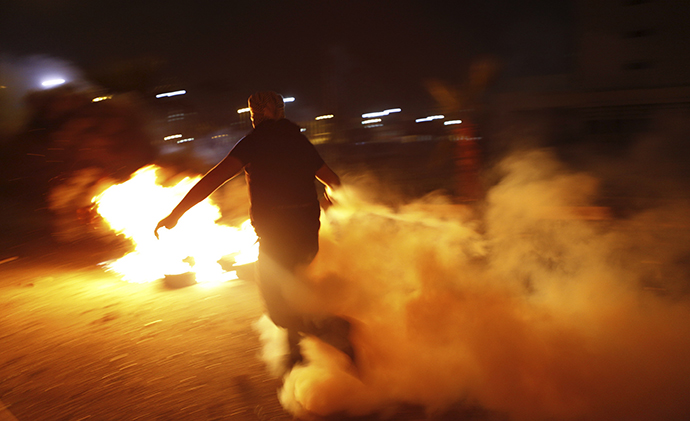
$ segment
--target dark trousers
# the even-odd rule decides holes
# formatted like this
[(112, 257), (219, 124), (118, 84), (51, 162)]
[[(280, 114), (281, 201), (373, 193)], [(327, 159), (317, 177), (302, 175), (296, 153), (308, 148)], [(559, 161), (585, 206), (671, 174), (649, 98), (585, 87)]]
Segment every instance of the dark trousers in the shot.
[(343, 351), (351, 348), (348, 339), (350, 324), (342, 318), (330, 315), (307, 314), (296, 309), (286, 299), (284, 289), (288, 283), (286, 277), (292, 277), (291, 282), (300, 282), (295, 275), (296, 269), (312, 262), (318, 251), (318, 234), (320, 226), (319, 218), (320, 210), (317, 203), (312, 206), (300, 208), (277, 209), (260, 219), (255, 215), (253, 220), (260, 244), (258, 267), (260, 289), (263, 297), (268, 315), (276, 325), (287, 329), (291, 360), (295, 362), (301, 360), (299, 341), (303, 334), (313, 335)]

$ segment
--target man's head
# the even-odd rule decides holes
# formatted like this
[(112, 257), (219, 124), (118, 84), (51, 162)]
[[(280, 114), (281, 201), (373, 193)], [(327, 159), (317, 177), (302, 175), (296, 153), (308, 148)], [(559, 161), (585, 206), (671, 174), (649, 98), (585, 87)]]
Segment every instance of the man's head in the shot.
[(284, 110), (284, 105), (283, 98), (275, 92), (269, 91), (260, 91), (250, 96), (248, 102), (251, 114), (252, 123), (255, 128), (263, 121), (268, 120), (278, 120), (285, 117)]

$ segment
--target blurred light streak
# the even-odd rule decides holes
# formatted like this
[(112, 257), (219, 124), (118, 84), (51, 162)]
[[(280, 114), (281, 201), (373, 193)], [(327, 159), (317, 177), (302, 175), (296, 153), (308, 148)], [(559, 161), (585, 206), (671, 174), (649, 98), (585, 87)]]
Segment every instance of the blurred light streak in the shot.
[(399, 108), (392, 108), (394, 109), (389, 109), (379, 112), (374, 112), (363, 114), (362, 113), (362, 118), (373, 118), (386, 116), (392, 113), (397, 113), (403, 111)]
[(324, 115), (316, 117), (315, 120), (319, 120), (330, 119), (334, 117), (334, 115), (332, 114), (327, 114), (329, 115)]
[(172, 135), (164, 137), (164, 140), (170, 140), (180, 138), (183, 136), (180, 134), (174, 134), (176, 135)]
[[(249, 107), (245, 107), (245, 108), (238, 109), (237, 112), (239, 114), (250, 112), (250, 108)], [(286, 97), (282, 99), (284, 103), (294, 102), (296, 98), (292, 97)]]
[(191, 138), (187, 138), (183, 139), (177, 141), (176, 143), (184, 143), (189, 142), (194, 140), (194, 139), (192, 136)]
[(42, 86), (47, 88), (57, 86), (65, 83), (66, 81), (65, 79), (59, 78), (55, 78), (57, 79), (52, 79), (43, 81), (41, 84)]
[(177, 90), (179, 91), (174, 91), (165, 93), (157, 94), (156, 97), (157, 98), (171, 97), (174, 96), (182, 95), (186, 94), (186, 90)]
[(434, 116), (429, 116), (424, 118), (420, 118), (415, 120), (416, 123), (427, 122), (439, 119), (442, 119), (446, 117), (442, 115), (432, 115)]
[(461, 124), (462, 122), (462, 120), (449, 120), (444, 122), (444, 125), (450, 125)]
[(365, 125), (369, 124), (378, 123), (382, 121), (380, 118), (373, 118), (375, 119), (370, 119), (362, 121), (361, 124)]
[(92, 102), (99, 102), (105, 100), (112, 99), (112, 95), (108, 96), (102, 96), (94, 98), (93, 98)]

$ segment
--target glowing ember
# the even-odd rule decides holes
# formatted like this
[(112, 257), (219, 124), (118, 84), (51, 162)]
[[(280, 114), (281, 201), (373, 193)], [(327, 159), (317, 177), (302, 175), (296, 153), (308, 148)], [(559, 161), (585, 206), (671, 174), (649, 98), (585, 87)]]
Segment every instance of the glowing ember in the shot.
[(207, 199), (190, 209), (179, 221), (178, 225), (172, 230), (159, 230), (160, 240), (155, 239), (153, 231), (158, 221), (169, 213), (200, 177), (187, 177), (174, 186), (166, 187), (159, 185), (156, 181), (157, 166), (151, 165), (140, 169), (126, 182), (112, 186), (92, 199), (99, 213), (114, 231), (132, 240), (135, 249), (123, 257), (106, 265), (107, 269), (117, 272), (128, 282), (142, 283), (154, 281), (169, 275), (191, 272), (195, 273), (197, 283), (214, 284), (238, 278), (234, 271), (224, 271), (218, 262), (222, 257), (231, 256), (237, 264), (246, 264), (256, 261), (258, 254), (257, 238), (248, 219), (238, 228), (214, 223), (221, 216), (219, 208)]

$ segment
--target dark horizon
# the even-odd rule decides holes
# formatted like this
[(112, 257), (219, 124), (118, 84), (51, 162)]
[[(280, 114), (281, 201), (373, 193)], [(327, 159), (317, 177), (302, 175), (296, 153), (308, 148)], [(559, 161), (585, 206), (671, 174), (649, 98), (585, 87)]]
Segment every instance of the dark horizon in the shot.
[(45, 55), (68, 61), (88, 74), (97, 69), (111, 68), (133, 60), (154, 60), (161, 64), (160, 77), (175, 78), (189, 90), (213, 103), (243, 103), (252, 91), (268, 89), (299, 97), (301, 105), (326, 112), (330, 108), (339, 108), (346, 113), (358, 113), (393, 107), (424, 110), (435, 106), (434, 100), (425, 87), (425, 80), (437, 79), (452, 86), (460, 86), (466, 82), (468, 66), (477, 58), (489, 55), (499, 58), (502, 76), (555, 73), (567, 71), (572, 63), (572, 2), (490, 0), (486, 2), (449, 5), (445, 2), (349, 2), (345, 5), (326, 4), (313, 1), (271, 5), (253, 2), (238, 4), (164, 2), (127, 3), (107, 1), (94, 4), (79, 0), (52, 2), (14, 0), (6, 9), (0, 33), (6, 55), (15, 56)]

